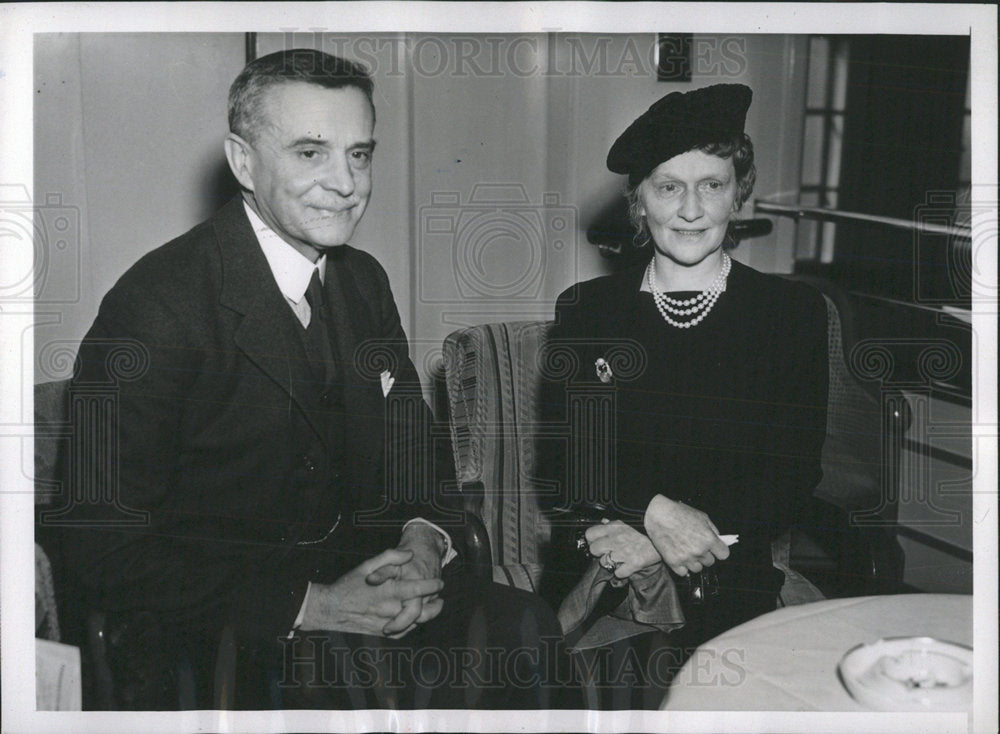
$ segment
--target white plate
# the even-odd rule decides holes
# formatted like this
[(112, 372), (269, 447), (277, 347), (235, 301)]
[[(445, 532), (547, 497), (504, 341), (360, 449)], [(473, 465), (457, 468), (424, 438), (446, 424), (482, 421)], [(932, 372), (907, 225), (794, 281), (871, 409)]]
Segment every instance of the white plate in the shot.
[(883, 638), (874, 643), (858, 645), (847, 652), (839, 663), (838, 669), (842, 682), (854, 699), (869, 709), (885, 711), (966, 711), (972, 708), (972, 651), (969, 647), (926, 637)]

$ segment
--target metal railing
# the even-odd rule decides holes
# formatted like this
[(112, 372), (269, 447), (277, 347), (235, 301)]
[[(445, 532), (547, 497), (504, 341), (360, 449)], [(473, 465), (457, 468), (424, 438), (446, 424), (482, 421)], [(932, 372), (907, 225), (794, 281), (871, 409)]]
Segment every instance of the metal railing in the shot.
[(908, 220), (891, 217), (844, 211), (820, 207), (781, 204), (764, 200), (755, 200), (754, 207), (755, 214), (770, 214), (798, 219), (807, 219), (828, 222), (863, 223), (882, 225), (900, 229), (931, 234), (943, 235), (959, 239), (971, 241), (971, 228), (963, 225), (946, 225), (929, 222)]

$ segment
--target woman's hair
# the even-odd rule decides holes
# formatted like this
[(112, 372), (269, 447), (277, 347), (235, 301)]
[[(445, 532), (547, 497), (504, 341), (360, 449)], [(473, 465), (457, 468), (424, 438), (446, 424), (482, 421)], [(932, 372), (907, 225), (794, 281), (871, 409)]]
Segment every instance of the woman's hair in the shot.
[[(706, 144), (693, 149), (725, 159), (732, 159), (736, 175), (737, 193), (734, 202), (734, 212), (738, 212), (751, 195), (754, 187), (756, 176), (753, 145), (748, 135), (742, 133), (727, 141)], [(645, 219), (641, 214), (642, 205), (639, 192), (640, 183), (634, 186), (628, 185), (625, 192), (628, 205), (628, 216), (636, 231), (633, 237), (633, 243), (638, 247), (643, 247), (651, 241), (652, 237)], [(731, 221), (724, 240), (724, 247), (729, 250), (739, 244), (733, 234), (733, 222)]]

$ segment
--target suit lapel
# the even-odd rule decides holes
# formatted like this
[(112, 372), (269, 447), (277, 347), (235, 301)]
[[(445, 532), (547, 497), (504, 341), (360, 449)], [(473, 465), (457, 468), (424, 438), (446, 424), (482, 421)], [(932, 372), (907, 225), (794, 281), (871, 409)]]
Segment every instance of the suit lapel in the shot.
[(222, 268), (222, 288), (219, 303), (245, 316), (234, 334), (235, 344), (255, 365), (285, 391), (301, 410), (309, 423), (321, 438), (327, 440), (327, 432), (321, 428), (313, 409), (318, 392), (305, 349), (298, 332), (301, 327), (280, 291), (243, 209), (242, 200), (235, 199), (220, 210), (214, 221)]

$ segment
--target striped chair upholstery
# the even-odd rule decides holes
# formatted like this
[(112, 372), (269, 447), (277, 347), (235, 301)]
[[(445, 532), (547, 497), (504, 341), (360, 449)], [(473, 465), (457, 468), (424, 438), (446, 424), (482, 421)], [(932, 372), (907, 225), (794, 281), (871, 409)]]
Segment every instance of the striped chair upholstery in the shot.
[(487, 324), (453, 332), (444, 342), (445, 377), (451, 415), (451, 427), (458, 479), (463, 486), (482, 482), (483, 492), (472, 499), (473, 509), (478, 512), (488, 530), (496, 581), (528, 590), (536, 590), (541, 573), (539, 550), (549, 539), (550, 527), (538, 509), (532, 478), (534, 474), (535, 438), (533, 428), (539, 416), (537, 396), (539, 385), (536, 357), (549, 332), (551, 322), (531, 321)]
[[(484, 324), (455, 331), (444, 342), (444, 364), (457, 476), (463, 487), (483, 485), (469, 503), (483, 520), (490, 538), (494, 580), (534, 592), (541, 576), (541, 549), (550, 537), (550, 529), (535, 500), (535, 428), (538, 417), (539, 372), (536, 358), (551, 329), (552, 322), (531, 321)], [(862, 390), (848, 371), (843, 354), (840, 316), (834, 303), (827, 297), (830, 383), (827, 436), (822, 458), (824, 478), (814, 495), (836, 508), (853, 509), (880, 495), (882, 463), (880, 459), (881, 409), (877, 401)], [(772, 547), (774, 565), (785, 573), (786, 580), (781, 592), (781, 604), (790, 605), (823, 599), (819, 589), (791, 567), (795, 559), (797, 545), (809, 546), (797, 531), (776, 540)]]

